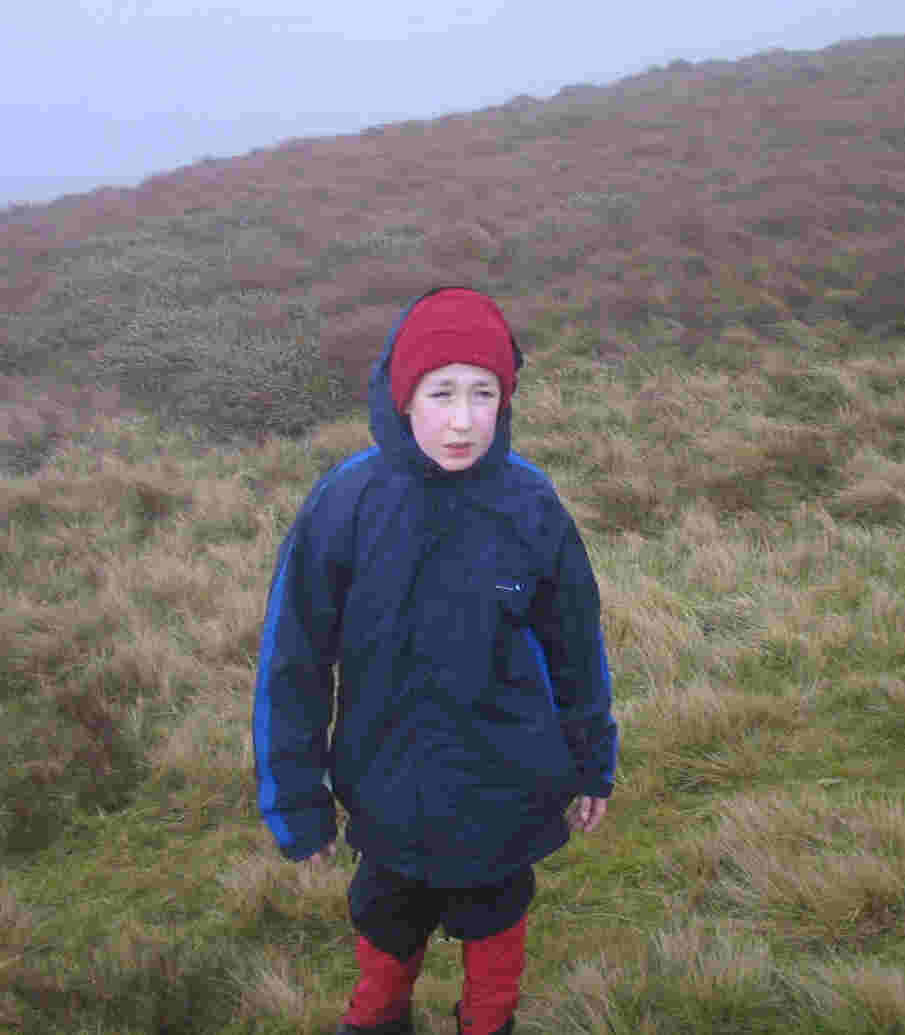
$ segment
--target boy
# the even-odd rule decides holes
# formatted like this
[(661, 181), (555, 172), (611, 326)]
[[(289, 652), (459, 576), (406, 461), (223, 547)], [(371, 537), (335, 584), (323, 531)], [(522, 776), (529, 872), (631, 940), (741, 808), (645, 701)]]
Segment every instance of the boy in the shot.
[[(512, 1032), (524, 957), (525, 913), (534, 893), (533, 863), (563, 846), (571, 828), (591, 831), (602, 817), (613, 783), (618, 731), (610, 712), (610, 679), (599, 625), (599, 594), (581, 539), (546, 475), (510, 451), (510, 404), (522, 358), (506, 320), (492, 299), (467, 288), (440, 288), (417, 299), (400, 315), (370, 376), (369, 399), (375, 448), (357, 454), (328, 472), (311, 491), (280, 550), (262, 635), (254, 714), (254, 736), (260, 807), (285, 857), (319, 861), (333, 852), (337, 830), (333, 794), (349, 812), (345, 839), (363, 856), (348, 892), (361, 975), (337, 1034), (411, 1035), (411, 996), (429, 936), (438, 925), (463, 942), (464, 988), (456, 1013), (460, 1035), (507, 1035)], [(340, 662), (335, 725), (329, 745), (335, 661)]]

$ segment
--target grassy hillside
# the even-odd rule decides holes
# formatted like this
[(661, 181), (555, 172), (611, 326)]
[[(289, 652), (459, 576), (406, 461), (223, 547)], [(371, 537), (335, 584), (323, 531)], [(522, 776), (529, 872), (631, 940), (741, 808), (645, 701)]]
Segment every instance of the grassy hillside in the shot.
[[(565, 326), (529, 363), (517, 398), (516, 445), (548, 468), (583, 529), (599, 582), (624, 744), (623, 765), (606, 823), (542, 863), (530, 919), (523, 1030), (587, 1033), (900, 1033), (905, 1019), (905, 641), (905, 340), (871, 344), (815, 340), (808, 349), (755, 352), (743, 345), (706, 363), (664, 350), (641, 354), (617, 369), (589, 357), (585, 331)], [(368, 439), (362, 413), (300, 437), (212, 451), (194, 433), (167, 430), (150, 418), (100, 418), (34, 475), (2, 480), (0, 663), (2, 721), (0, 1027), (31, 1033), (330, 1032), (354, 979), (353, 941), (343, 894), (354, 865), (347, 848), (320, 874), (280, 860), (255, 812), (251, 771), (250, 704), (257, 635), (275, 551), (303, 494), (320, 471)], [(436, 938), (417, 995), (418, 1031), (448, 1032), (460, 981), (457, 945)]]
[[(526, 347), (536, 346), (539, 320), (558, 312), (586, 327), (592, 352), (617, 359), (633, 349), (676, 342), (685, 352), (728, 347), (741, 336), (755, 348), (816, 335), (892, 334), (905, 318), (905, 142), (901, 100), (905, 90), (905, 36), (845, 43), (814, 53), (769, 52), (736, 62), (674, 63), (605, 87), (574, 86), (545, 101), (522, 97), (500, 107), (427, 121), (386, 125), (353, 136), (294, 140), (235, 159), (211, 159), (149, 179), (136, 189), (111, 189), (0, 211), (0, 367), (7, 404), (20, 378), (41, 376), (120, 393), (126, 404), (194, 422), (221, 437), (274, 432), (296, 435), (360, 396), (366, 371), (399, 304), (430, 285), (466, 282), (501, 297)], [(61, 435), (46, 407), (30, 406), (11, 437), (28, 436), (28, 448), (6, 459), (23, 470)], [(53, 390), (44, 380), (30, 389), (39, 395)]]
[[(512, 315), (529, 357), (515, 402), (514, 445), (548, 470), (583, 531), (597, 576), (623, 737), (623, 763), (606, 823), (539, 865), (520, 1027), (540, 1033), (900, 1035), (905, 1029), (905, 309), (903, 293), (905, 37), (844, 44), (813, 55), (773, 52), (735, 63), (675, 64), (607, 87), (573, 86), (547, 102), (522, 97), (501, 108), (200, 163), (127, 190), (109, 190), (0, 212), (0, 728), (0, 1029), (37, 1035), (328, 1034), (356, 973), (344, 894), (354, 863), (345, 847), (324, 872), (282, 862), (257, 816), (251, 770), (250, 708), (258, 633), (276, 549), (308, 487), (335, 461), (368, 442), (361, 383), (401, 300), (440, 280), (489, 288)], [(457, 944), (436, 938), (416, 993), (419, 1031), (451, 1034), (460, 978)]]

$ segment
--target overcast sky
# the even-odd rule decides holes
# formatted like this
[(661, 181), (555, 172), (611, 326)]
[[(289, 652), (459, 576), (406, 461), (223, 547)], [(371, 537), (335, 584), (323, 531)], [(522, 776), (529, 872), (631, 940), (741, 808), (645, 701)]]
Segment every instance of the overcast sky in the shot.
[(0, 203), (41, 200), (110, 183), (137, 183), (146, 176), (209, 156), (233, 156), (290, 137), (354, 132), (377, 123), (478, 109), (526, 93), (545, 99), (572, 82), (603, 84), (675, 59), (739, 58), (773, 47), (811, 51), (850, 38), (905, 33), (904, 0), (759, 0), (742, 4), (718, 0), (636, 0), (617, 4), (598, 0), (318, 0), (317, 4), (295, 0), (18, 0), (5, 6), (0, 28)]

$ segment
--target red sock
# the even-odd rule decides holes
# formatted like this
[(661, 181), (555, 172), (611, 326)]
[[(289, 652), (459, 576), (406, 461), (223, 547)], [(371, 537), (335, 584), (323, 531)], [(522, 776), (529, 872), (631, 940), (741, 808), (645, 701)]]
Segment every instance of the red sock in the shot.
[(343, 1023), (366, 1028), (395, 1020), (403, 1015), (409, 1007), (414, 984), (420, 970), (426, 947), (422, 946), (404, 963), (377, 948), (363, 936), (358, 936), (356, 948), (360, 972), (360, 978), (354, 990), (348, 1010), (341, 1019)]
[(462, 1001), (459, 1016), (462, 1030), (465, 1035), (493, 1035), (503, 1027), (515, 1011), (519, 998), (519, 981), (524, 968), (525, 956), (524, 951), (526, 920), (524, 916), (515, 926), (487, 938), (462, 943), (465, 972)]

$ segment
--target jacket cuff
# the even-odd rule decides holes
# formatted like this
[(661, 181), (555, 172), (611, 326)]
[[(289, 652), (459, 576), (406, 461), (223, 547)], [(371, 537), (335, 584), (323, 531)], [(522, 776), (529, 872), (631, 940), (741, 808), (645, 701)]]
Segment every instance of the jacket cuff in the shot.
[(337, 830), (335, 810), (331, 802), (331, 807), (317, 812), (317, 818), (306, 825), (305, 835), (286, 841), (278, 841), (278, 847), (283, 857), (291, 861), (298, 862), (305, 860), (320, 851), (337, 838)]
[(595, 750), (596, 745), (593, 739), (588, 720), (575, 720), (561, 722), (563, 734), (579, 774), (577, 783), (581, 794), (601, 798), (608, 798), (612, 793), (614, 785), (604, 763)]
[(614, 784), (595, 773), (589, 771), (586, 766), (579, 765), (578, 770), (577, 791), (579, 795), (597, 798), (609, 798), (613, 792)]

